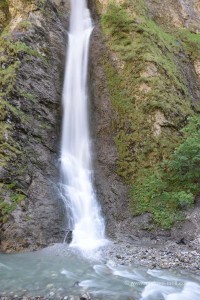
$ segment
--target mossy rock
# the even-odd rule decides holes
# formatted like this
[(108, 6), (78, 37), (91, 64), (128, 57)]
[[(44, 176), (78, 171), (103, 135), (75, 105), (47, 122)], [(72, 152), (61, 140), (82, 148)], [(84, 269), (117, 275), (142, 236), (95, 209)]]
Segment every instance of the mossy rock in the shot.
[[(148, 179), (148, 174), (153, 174), (162, 162), (171, 158), (175, 150), (184, 140), (181, 130), (187, 123), (187, 117), (194, 114), (191, 95), (185, 80), (180, 59), (184, 55), (185, 60), (192, 64), (200, 53), (200, 35), (192, 33), (187, 30), (174, 28), (170, 30), (158, 25), (149, 17), (143, 1), (133, 1), (129, 3), (117, 4), (111, 1), (101, 19), (101, 26), (107, 41), (108, 56), (103, 58), (102, 62), (106, 73), (109, 90), (115, 112), (115, 120), (114, 125), (116, 133), (115, 140), (119, 155), (117, 172), (134, 188), (138, 188), (144, 180)], [(167, 201), (146, 204), (146, 196), (133, 192), (134, 198), (129, 208), (135, 213), (151, 212), (156, 223), (165, 228), (170, 228), (174, 221), (183, 217), (180, 206), (174, 206), (173, 202), (168, 206)], [(147, 185), (146, 192), (147, 195), (152, 186)], [(167, 218), (162, 218), (163, 212)]]

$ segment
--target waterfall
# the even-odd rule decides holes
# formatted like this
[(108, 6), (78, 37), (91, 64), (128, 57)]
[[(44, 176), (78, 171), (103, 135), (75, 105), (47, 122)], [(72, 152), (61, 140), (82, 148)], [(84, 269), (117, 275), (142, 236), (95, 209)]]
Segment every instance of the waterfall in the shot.
[(86, 0), (71, 0), (71, 14), (65, 74), (63, 93), (63, 120), (62, 129), (61, 152), (62, 195), (68, 214), (68, 228), (73, 231), (71, 246), (76, 247), (83, 251), (92, 250), (104, 245), (106, 241), (104, 237), (104, 223), (100, 211), (92, 181), (91, 156), (88, 122), (88, 91), (87, 87), (88, 57), (90, 37), (93, 28), (89, 9), (87, 7)]

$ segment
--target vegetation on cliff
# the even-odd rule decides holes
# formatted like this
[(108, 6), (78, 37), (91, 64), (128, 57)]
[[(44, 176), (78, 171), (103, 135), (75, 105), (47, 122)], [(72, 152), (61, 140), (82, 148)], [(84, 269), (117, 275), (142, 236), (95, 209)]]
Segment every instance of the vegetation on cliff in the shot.
[[(60, 22), (60, 16), (56, 7), (51, 1), (35, 0), (26, 1), (22, 0), (17, 1), (17, 7), (15, 1), (10, 1), (4, 0), (0, 6), (0, 113), (0, 221), (2, 229), (0, 236), (11, 222), (16, 227), (14, 217), (14, 212), (16, 207), (24, 217), (19, 220), (25, 222), (31, 218), (30, 200), (31, 196), (36, 202), (37, 195), (32, 196), (30, 190), (30, 185), (34, 181), (34, 177), (39, 178), (43, 172), (43, 176), (40, 182), (45, 181), (45, 171), (51, 173), (49, 170), (51, 163), (45, 165), (47, 159), (53, 160), (54, 150), (54, 140), (56, 127), (52, 111), (58, 112), (60, 110), (54, 110), (54, 106), (59, 107), (56, 102), (58, 98), (56, 89), (57, 79), (62, 76), (55, 68), (57, 61), (61, 71), (60, 67), (62, 54), (57, 54), (56, 50), (52, 51), (52, 46), (57, 38), (64, 44)], [(12, 230), (8, 231), (9, 236)], [(51, 60), (51, 65), (47, 62)], [(55, 66), (52, 61), (56, 61)], [(52, 152), (52, 157), (48, 154)], [(38, 184), (37, 189), (41, 186)], [(18, 235), (22, 236), (20, 232)]]
[[(185, 64), (191, 64), (196, 59), (200, 52), (200, 35), (183, 28), (165, 28), (156, 23), (148, 14), (143, 1), (133, 1), (117, 4), (111, 1), (101, 19), (102, 28), (106, 37), (109, 56), (104, 58), (104, 65), (115, 114), (116, 143), (119, 155), (118, 166), (118, 174), (124, 177), (127, 182), (132, 186), (132, 192), (133, 200), (131, 206), (134, 214), (140, 214), (146, 212), (152, 213), (155, 222), (165, 228), (169, 228), (173, 222), (182, 218), (182, 211), (194, 204), (194, 197), (198, 191), (198, 181), (194, 174), (185, 165), (185, 159), (192, 166), (191, 160), (198, 164), (198, 144), (200, 140), (198, 118), (190, 119), (188, 124), (188, 117), (198, 112), (200, 104), (192, 98), (187, 79), (184, 73)], [(188, 136), (192, 131), (193, 127), (194, 135)]]
[(139, 177), (136, 181), (132, 191), (134, 202), (134, 209), (136, 214), (140, 214), (148, 211), (152, 213), (156, 222), (166, 228), (168, 228), (173, 224), (174, 220), (182, 219), (184, 214), (180, 212), (189, 208), (193, 205), (195, 197), (198, 194), (200, 186), (199, 182), (200, 164), (200, 116), (190, 117), (187, 126), (182, 131), (184, 136), (184, 140), (177, 148), (171, 156), (170, 159), (163, 162), (151, 170), (143, 170), (147, 173), (141, 178)]
[[(21, 173), (24, 167), (17, 164), (17, 158), (20, 163), (19, 156), (24, 156), (23, 150), (19, 142), (15, 140), (14, 125), (11, 120), (17, 120), (18, 123), (24, 124), (30, 120), (30, 116), (26, 115), (18, 106), (17, 108), (15, 99), (22, 98), (26, 101), (31, 97), (16, 85), (16, 81), (17, 73), (23, 59), (31, 59), (32, 56), (39, 56), (38, 52), (30, 47), (25, 43), (15, 39), (11, 32), (9, 34), (9, 27), (6, 27), (0, 36), (0, 63), (1, 67), (0, 74), (0, 87), (1, 85), (0, 94), (0, 138), (1, 142), (0, 149), (0, 163), (1, 173), (7, 172), (4, 169), (8, 169), (11, 164), (15, 167), (15, 175), (16, 177), (16, 172)], [(0, 178), (0, 186), (1, 190), (0, 197), (0, 222), (6, 223), (10, 214), (25, 197), (15, 181), (11, 179), (13, 171), (10, 170), (10, 178)]]
[(57, 140), (60, 115), (59, 104), (64, 62), (66, 27), (68, 15), (68, 5), (57, 1), (30, 0), (4, 1), (4, 8), (0, 7), (0, 126), (0, 229), (0, 251), (17, 251), (27, 248), (35, 248), (49, 243), (53, 240), (60, 239), (64, 218), (60, 204), (52, 182), (56, 182), (58, 176), (57, 161)]

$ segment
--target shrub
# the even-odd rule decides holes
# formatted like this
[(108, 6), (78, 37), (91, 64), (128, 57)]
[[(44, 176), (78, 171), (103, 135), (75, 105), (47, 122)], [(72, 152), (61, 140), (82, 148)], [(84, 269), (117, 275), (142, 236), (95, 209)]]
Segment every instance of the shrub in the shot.
[(184, 135), (184, 140), (175, 151), (169, 160), (164, 162), (156, 169), (149, 171), (143, 172), (143, 177), (139, 176), (144, 180), (136, 182), (132, 190), (133, 199), (134, 199), (133, 206), (134, 214), (140, 214), (146, 212), (152, 213), (155, 221), (164, 228), (169, 228), (174, 222), (180, 218), (180, 212), (191, 207), (194, 203), (195, 196), (200, 191), (200, 180), (199, 176), (200, 172), (200, 116), (189, 117), (189, 123), (182, 131)]

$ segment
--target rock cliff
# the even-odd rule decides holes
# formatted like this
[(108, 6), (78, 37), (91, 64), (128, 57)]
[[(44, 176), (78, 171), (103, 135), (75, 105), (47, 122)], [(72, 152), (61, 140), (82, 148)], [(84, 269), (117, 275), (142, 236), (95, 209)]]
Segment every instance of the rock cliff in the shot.
[[(183, 129), (188, 123), (188, 116), (198, 115), (200, 100), (200, 7), (198, 1), (181, 0), (169, 1), (134, 0), (126, 1), (88, 0), (94, 19), (94, 29), (91, 40), (90, 65), (89, 81), (90, 85), (90, 119), (94, 158), (94, 177), (98, 196), (106, 222), (107, 232), (110, 237), (120, 240), (161, 239), (187, 243), (191, 241), (199, 242), (200, 232), (198, 222), (200, 213), (198, 192), (191, 208), (191, 195), (184, 190), (182, 194), (172, 190), (166, 201), (148, 195), (150, 190), (160, 185), (160, 179), (169, 166), (163, 170), (163, 163), (171, 159), (174, 152), (185, 140)], [(61, 115), (61, 97), (67, 35), (66, 31), (69, 14), (69, 2), (60, 0), (3, 0), (0, 5), (0, 140), (0, 230), (1, 251), (17, 251), (40, 248), (55, 242), (60, 242), (64, 239), (66, 222), (58, 187), (59, 177), (59, 150)]]
[(66, 31), (68, 22), (69, 8), (67, 2), (57, 1), (43, 1), (3, 0), (1, 4), (0, 25), (1, 25), (0, 60), (1, 68), (0, 73), (0, 104), (1, 110), (0, 114), (1, 130), (0, 136), (1, 140), (0, 153), (0, 197), (1, 201), (0, 210), (1, 231), (0, 236), (2, 251), (18, 251), (24, 249), (35, 249), (49, 244), (53, 242), (61, 242), (64, 237), (64, 228), (65, 220), (62, 205), (57, 186), (59, 175), (58, 166), (60, 126), (61, 120), (61, 105), (60, 105), (65, 56), (65, 49), (67, 37)]
[[(186, 243), (194, 240), (198, 243), (200, 235), (198, 221), (200, 215), (198, 197), (194, 202), (194, 208), (181, 209), (182, 196), (188, 197), (188, 195), (177, 192), (177, 186), (171, 191), (165, 190), (161, 197), (156, 198), (151, 190), (155, 187), (154, 194), (160, 183), (158, 174), (163, 167), (163, 162), (171, 160), (174, 152), (184, 140), (182, 129), (187, 123), (187, 117), (199, 113), (200, 93), (199, 66), (200, 42), (199, 28), (200, 14), (198, 1), (102, 1), (90, 2), (96, 24), (92, 37), (91, 58), (91, 99), (93, 99), (94, 111), (93, 123), (95, 127), (94, 132), (94, 143), (96, 151), (95, 168), (97, 190), (101, 200), (109, 234), (117, 238), (121, 239), (123, 235), (134, 240), (144, 238), (182, 241)], [(150, 192), (153, 200), (147, 197)], [(196, 193), (198, 196), (198, 187)]]

